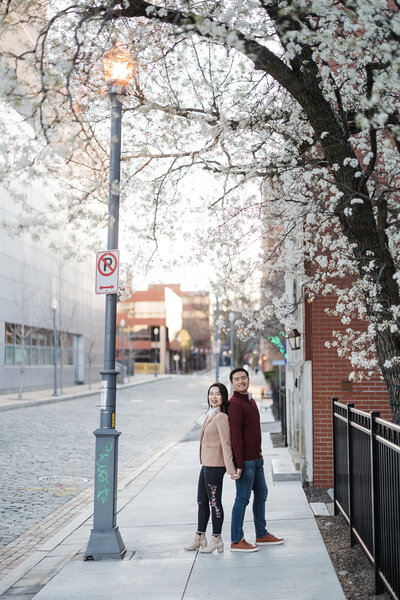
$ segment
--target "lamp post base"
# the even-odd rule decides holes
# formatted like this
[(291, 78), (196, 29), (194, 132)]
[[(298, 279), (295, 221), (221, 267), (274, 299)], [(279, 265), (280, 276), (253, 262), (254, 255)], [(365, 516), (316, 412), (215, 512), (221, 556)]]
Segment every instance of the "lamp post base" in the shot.
[(114, 429), (108, 428), (99, 428), (94, 432), (96, 439), (94, 501), (93, 527), (84, 558), (86, 560), (120, 559), (124, 557), (126, 549), (116, 522), (117, 480), (118, 448), (118, 440), (120, 433)]
[(92, 528), (91, 534), (84, 557), (84, 560), (102, 560), (123, 559), (127, 551), (119, 530), (118, 526), (111, 529), (101, 530), (93, 530)]

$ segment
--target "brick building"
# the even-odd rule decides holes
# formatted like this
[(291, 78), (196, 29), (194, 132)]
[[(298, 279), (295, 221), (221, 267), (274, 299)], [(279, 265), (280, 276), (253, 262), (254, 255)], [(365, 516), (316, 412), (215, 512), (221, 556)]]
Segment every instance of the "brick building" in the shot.
[[(391, 419), (387, 388), (377, 375), (365, 381), (355, 382), (349, 380), (349, 374), (353, 369), (348, 359), (339, 357), (335, 348), (326, 346), (325, 341), (332, 341), (332, 331), (345, 330), (347, 326), (343, 325), (339, 317), (326, 315), (326, 309), (335, 307), (337, 298), (332, 295), (317, 295), (312, 302), (304, 301), (299, 304), (297, 317), (298, 329), (301, 333), (301, 349), (291, 350), (288, 346), (286, 373), (288, 441), (295, 462), (299, 464), (302, 480), (311, 483), (316, 487), (333, 487), (332, 438), (332, 416), (331, 397), (337, 397), (342, 403), (353, 402), (357, 408), (365, 411), (378, 410), (383, 418)], [(293, 293), (292, 301), (301, 298), (302, 290), (300, 285), (292, 280), (287, 280), (287, 294)], [(352, 325), (358, 327), (361, 332), (366, 329), (366, 322), (353, 321)]]
[[(210, 343), (209, 312), (209, 302), (208, 293), (182, 291), (179, 284), (151, 284), (147, 290), (134, 292), (128, 299), (118, 304), (116, 352), (117, 360), (121, 361), (130, 369), (132, 360), (135, 360), (135, 372), (153, 372), (156, 362), (158, 371), (162, 373), (206, 368)], [(124, 351), (122, 357), (122, 334), (124, 338)], [(120, 327), (122, 319), (125, 325)]]
[[(135, 372), (153, 372), (155, 362), (160, 373), (173, 372), (174, 368), (174, 355), (181, 348), (177, 336), (182, 327), (182, 300), (168, 285), (155, 285), (149, 286), (148, 290), (134, 292), (126, 301), (118, 303), (117, 314), (117, 323), (118, 329), (116, 343), (116, 350), (117, 360), (122, 361), (130, 371), (132, 358), (135, 360)], [(122, 357), (122, 335), (124, 335), (124, 352)], [(121, 328), (121, 320), (125, 322)]]

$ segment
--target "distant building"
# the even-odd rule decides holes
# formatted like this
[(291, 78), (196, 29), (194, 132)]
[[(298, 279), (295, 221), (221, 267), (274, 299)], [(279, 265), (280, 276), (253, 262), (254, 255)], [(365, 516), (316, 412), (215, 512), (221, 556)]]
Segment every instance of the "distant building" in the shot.
[[(124, 363), (131, 372), (133, 359), (135, 372), (152, 372), (156, 362), (160, 373), (173, 372), (174, 352), (180, 349), (179, 343), (176, 339), (177, 334), (182, 328), (182, 300), (170, 287), (163, 285), (150, 286), (148, 290), (135, 292), (126, 300), (118, 304), (117, 322), (119, 329), (117, 336), (117, 360)], [(124, 354), (122, 357), (122, 334), (124, 334)], [(120, 327), (122, 319), (125, 323), (124, 328)]]
[[(0, 393), (20, 391), (37, 388), (49, 388), (53, 387), (54, 363), (54, 344), (52, 302), (57, 300), (57, 343), (58, 387), (97, 380), (102, 365), (104, 329), (104, 299), (96, 296), (94, 286), (94, 261), (81, 261), (65, 259), (48, 245), (56, 239), (59, 246), (64, 232), (52, 233), (44, 240), (33, 240), (30, 234), (16, 236), (0, 226)], [(0, 187), (0, 223), (16, 224), (18, 216), (21, 209), (4, 189)], [(29, 193), (31, 206), (42, 201), (44, 191), (32, 182)]]
[[(117, 360), (122, 361), (129, 371), (133, 371), (133, 360), (135, 372), (153, 372), (156, 362), (159, 372), (164, 373), (168, 372), (172, 373), (204, 368), (207, 362), (207, 355), (206, 351), (210, 344), (208, 294), (199, 292), (183, 292), (178, 284), (152, 284), (147, 290), (134, 292), (127, 300), (119, 303), (117, 320), (119, 327), (117, 338)], [(124, 353), (122, 357), (122, 333), (124, 337)], [(125, 323), (122, 329), (121, 319)]]
[[(20, 228), (20, 213), (24, 221), (31, 218), (35, 230), (35, 215), (40, 215), (44, 205), (55, 197), (55, 191), (60, 191), (60, 181), (52, 181), (50, 176), (45, 178), (45, 185), (32, 177), (18, 193), (25, 196), (24, 202), (18, 203), (3, 186), (0, 189), (0, 393), (52, 387), (54, 371), (54, 345), (52, 303), (56, 299), (58, 384), (59, 389), (66, 385), (98, 380), (103, 361), (104, 317), (104, 298), (96, 296), (94, 286), (95, 268), (94, 259), (76, 260), (57, 251), (68, 238), (68, 224), (46, 236), (42, 235), (39, 222), (35, 238), (30, 234), (13, 235), (10, 225)], [(13, 109), (13, 96), (0, 103), (0, 117), (3, 129), (11, 134), (4, 141), (10, 145), (10, 156), (14, 149), (13, 134), (27, 142), (27, 148), (32, 154), (25, 150), (21, 159), (27, 167), (32, 163), (40, 162), (34, 132), (27, 117), (32, 111), (32, 94), (23, 94), (23, 88), (18, 87)], [(19, 33), (1, 38), (0, 48), (19, 52), (32, 45), (32, 33), (21, 18)], [(0, 72), (5, 88), (7, 64), (3, 61)], [(35, 82), (39, 74), (32, 71), (23, 75)], [(37, 3), (37, 12), (45, 17), (46, 6)], [(55, 216), (49, 211), (46, 216), (51, 227)], [(15, 190), (19, 184), (16, 172), (12, 182)], [(81, 254), (85, 253), (84, 239), (82, 241)], [(15, 152), (21, 151), (16, 144)]]

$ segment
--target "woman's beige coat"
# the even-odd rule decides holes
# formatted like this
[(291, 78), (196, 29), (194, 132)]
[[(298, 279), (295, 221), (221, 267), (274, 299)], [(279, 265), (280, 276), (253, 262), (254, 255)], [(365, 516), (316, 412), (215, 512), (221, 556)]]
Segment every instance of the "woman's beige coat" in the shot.
[(205, 420), (201, 429), (200, 436), (200, 461), (203, 466), (208, 466), (225, 467), (229, 475), (233, 475), (237, 472), (234, 465), (231, 444), (229, 423), (227, 415), (218, 410), (209, 418)]

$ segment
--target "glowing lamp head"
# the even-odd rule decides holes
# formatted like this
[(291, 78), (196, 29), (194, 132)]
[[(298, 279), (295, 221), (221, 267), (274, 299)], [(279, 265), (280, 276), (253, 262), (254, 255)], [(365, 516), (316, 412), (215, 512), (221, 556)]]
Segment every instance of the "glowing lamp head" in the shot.
[(113, 47), (105, 56), (103, 60), (103, 64), (105, 79), (109, 87), (116, 86), (125, 89), (128, 85), (132, 77), (135, 66), (135, 63), (132, 56), (122, 42), (116, 42)]

